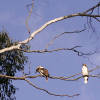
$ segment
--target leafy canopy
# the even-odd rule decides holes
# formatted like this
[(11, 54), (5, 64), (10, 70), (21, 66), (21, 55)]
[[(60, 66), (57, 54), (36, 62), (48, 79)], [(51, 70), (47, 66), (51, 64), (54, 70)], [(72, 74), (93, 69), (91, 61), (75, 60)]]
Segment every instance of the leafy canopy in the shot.
[[(28, 59), (27, 58), (23, 53), (22, 51), (18, 50), (14, 50), (6, 52), (5, 52), (1, 54), (0, 55), (0, 74), (12, 76), (16, 76), (15, 75), (17, 72), (22, 70), (23, 68), (24, 70), (24, 66)], [(0, 100), (12, 100), (16, 99), (14, 93), (15, 95), (16, 90), (15, 86), (12, 84), (12, 80), (4, 78), (0, 78)], [(8, 35), (8, 33), (3, 31), (1, 32), (0, 33), (0, 49), (2, 49), (10, 46), (13, 45), (17, 44), (17, 42), (13, 42)], [(26, 46), (24, 46), (24, 48), (29, 48)]]

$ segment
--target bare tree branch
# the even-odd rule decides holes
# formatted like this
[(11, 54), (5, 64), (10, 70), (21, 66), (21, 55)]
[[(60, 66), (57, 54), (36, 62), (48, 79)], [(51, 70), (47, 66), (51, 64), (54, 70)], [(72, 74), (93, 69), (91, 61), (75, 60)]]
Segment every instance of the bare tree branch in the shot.
[[(0, 74), (0, 78), (6, 78), (16, 80), (25, 80), (27, 78), (36, 78), (42, 76), (39, 74), (40, 75), (28, 76), (23, 76), (19, 77), (13, 76), (9, 76)], [(75, 79), (71, 79), (71, 78), (81, 75), (81, 71), (80, 73), (77, 73), (73, 75), (69, 76), (65, 77), (67, 76), (62, 77), (52, 76), (50, 74), (49, 78), (54, 79), (69, 80), (67, 81), (73, 80), (77, 80)], [(100, 66), (96, 66), (96, 67), (89, 70), (89, 73), (96, 70), (100, 68)], [(88, 75), (91, 77), (93, 75)], [(83, 77), (81, 76), (79, 77), (77, 78), (79, 78)], [(42, 77), (44, 77), (43, 75)]]
[(39, 90), (41, 90), (49, 94), (49, 95), (58, 96), (65, 96), (72, 97), (80, 95), (78, 94), (71, 95), (65, 94), (58, 94), (52, 93), (45, 89), (41, 88), (38, 87), (28, 80), (25, 78), (35, 78), (40, 76), (42, 75), (30, 76), (26, 76), (20, 77), (16, 77), (4, 75), (0, 75), (1, 78), (6, 78), (16, 80), (24, 80), (35, 88)]
[(32, 10), (34, 6), (34, 4), (33, 0), (32, 0), (32, 4), (30, 4), (26, 6), (29, 7), (31, 5), (31, 10), (30, 8), (29, 15), (27, 17), (25, 22), (26, 26), (26, 28), (27, 28), (29, 35), (31, 31), (28, 24), (30, 17), (32, 13)]
[[(19, 77), (13, 76), (1, 75), (0, 73), (0, 78), (6, 78), (16, 80), (25, 80), (27, 78), (33, 78), (31, 79), (39, 77), (42, 75), (38, 74), (40, 75), (30, 76), (25, 76)], [(58, 79), (68, 81), (72, 81), (80, 79), (82, 76), (77, 78), (71, 79), (69, 78), (71, 77), (59, 77), (53, 76), (49, 76), (49, 78), (54, 79)], [(43, 75), (42, 77), (44, 77)], [(73, 77), (74, 77), (74, 76), (73, 75)]]
[(100, 74), (95, 74), (97, 75), (90, 75), (88, 76), (93, 77), (100, 78)]
[[(87, 24), (90, 29), (92, 29), (93, 32), (95, 32), (95, 28), (93, 26), (92, 22), (92, 18), (91, 17), (87, 17)], [(94, 19), (96, 19), (95, 16)], [(97, 19), (97, 21), (98, 21), (98, 20)]]
[(36, 31), (32, 32), (30, 36), (25, 40), (21, 41), (16, 45), (6, 48), (0, 50), (0, 53), (7, 52), (5, 51), (10, 51), (15, 49), (19, 49), (22, 44), (26, 44), (32, 40), (35, 36), (36, 35), (39, 33), (48, 26), (59, 21), (60, 21), (70, 18), (80, 16), (81, 16), (85, 17), (83, 16), (88, 17), (96, 18), (100, 17), (100, 15), (96, 14), (98, 15), (94, 14), (94, 15), (89, 14), (85, 14), (90, 11), (92, 11), (90, 10), (100, 6), (99, 2), (97, 5), (92, 7), (92, 8), (87, 10), (82, 13), (78, 13), (65, 16), (56, 18), (47, 22), (38, 29)]
[(99, 23), (100, 21), (100, 19), (96, 18), (93, 19), (96, 19)]
[(72, 97), (80, 95), (80, 94), (69, 95), (67, 94), (58, 94), (52, 93), (48, 91), (45, 89), (39, 87), (35, 85), (31, 82), (29, 80), (25, 79), (25, 81), (35, 88), (39, 90), (41, 90), (45, 92), (50, 95), (57, 96), (59, 96), (64, 97), (62, 96)]
[[(100, 2), (94, 6), (93, 7), (89, 9), (84, 12), (82, 12), (86, 14), (87, 13), (91, 15), (92, 15), (95, 9), (97, 8), (97, 13), (99, 16), (99, 10)], [(90, 28), (91, 28), (93, 32), (95, 32), (95, 28), (93, 26), (92, 21), (92, 17), (87, 17), (87, 23), (89, 27)], [(96, 18), (96, 21), (100, 22), (98, 18), (97, 17), (93, 17), (95, 20)]]
[(25, 80), (25, 78), (36, 78), (42, 75), (29, 76), (15, 77), (17, 76), (9, 76), (0, 74), (0, 78), (6, 78), (16, 80)]
[[(75, 94), (71, 95), (65, 94), (58, 94), (50, 92), (47, 90), (43, 88), (41, 88), (32, 83), (31, 81), (27, 80), (27, 78), (36, 78), (41, 76), (42, 75), (29, 76), (25, 76), (19, 77), (13, 76), (1, 75), (0, 73), (0, 78), (6, 78), (16, 80), (24, 80), (25, 81), (32, 86), (37, 89), (45, 92), (50, 95), (64, 97), (62, 96), (72, 97), (80, 95), (81, 94)], [(82, 73), (78, 73), (71, 76), (65, 77), (63, 77), (49, 76), (49, 78), (54, 79), (58, 79), (66, 81), (75, 81), (83, 77), (81, 74)], [(100, 74), (96, 74), (98, 75), (89, 75), (89, 77), (95, 77), (99, 78), (100, 76)], [(100, 68), (100, 66), (98, 66), (90, 70), (88, 71), (91, 72), (99, 68)], [(76, 78), (72, 78), (76, 76), (77, 76), (79, 77)], [(43, 75), (42, 77), (44, 77)], [(80, 75), (82, 76), (79, 76)]]
[(62, 77), (50, 76), (49, 78), (53, 79), (57, 79), (67, 81), (75, 81), (83, 77), (84, 76), (82, 76), (75, 78), (71, 79), (68, 77)]
[(0, 54), (1, 53), (8, 51), (15, 50), (16, 49), (20, 49), (21, 44), (16, 44), (18, 45), (14, 45), (0, 50)]
[[(49, 78), (51, 78), (51, 79), (60, 79), (60, 80), (66, 80), (66, 81), (74, 81), (79, 79), (82, 78), (83, 76), (79, 76), (79, 75), (81, 75), (81, 72), (80, 73), (77, 73), (71, 76), (65, 77), (65, 76), (63, 77), (50, 76)], [(100, 68), (100, 66), (96, 66), (95, 68), (89, 70), (89, 73)], [(99, 77), (99, 74), (98, 75), (89, 75), (89, 77)], [(73, 78), (73, 77), (79, 76), (79, 77), (76, 78)], [(73, 78), (72, 80), (71, 78)]]
[(31, 52), (38, 53), (50, 53), (60, 51), (68, 51), (66, 50), (70, 51), (73, 51), (74, 52), (79, 56), (88, 55), (92, 55), (96, 53), (96, 51), (87, 53), (84, 53), (80, 51), (79, 51), (75, 49), (82, 46), (75, 46), (71, 48), (59, 48), (50, 50), (46, 49), (40, 50), (29, 50), (19, 49), (19, 50), (29, 53), (33, 53)]
[(47, 44), (45, 49), (46, 49), (51, 45), (52, 45), (55, 40), (61, 36), (65, 34), (78, 33), (80, 33), (86, 30), (86, 28), (85, 28), (81, 30), (78, 30), (70, 32), (64, 32), (60, 34), (58, 34)]
[(74, 51), (74, 50), (78, 52), (78, 51), (74, 49), (82, 46), (75, 46), (71, 48), (59, 48), (51, 50), (44, 49), (42, 50), (27, 50), (19, 49), (19, 50), (29, 53), (33, 52), (38, 53), (43, 53), (52, 52), (65, 50), (70, 50)]
[(87, 13), (94, 10), (94, 9), (99, 7), (100, 6), (100, 2), (91, 8), (83, 12), (83, 13)]

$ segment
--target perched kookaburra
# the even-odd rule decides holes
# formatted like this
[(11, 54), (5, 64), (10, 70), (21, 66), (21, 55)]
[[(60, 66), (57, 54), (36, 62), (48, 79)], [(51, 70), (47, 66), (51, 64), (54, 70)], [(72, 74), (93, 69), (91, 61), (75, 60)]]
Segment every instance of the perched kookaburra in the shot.
[(48, 80), (49, 75), (48, 70), (41, 66), (39, 66), (36, 68), (36, 72), (39, 72), (42, 76), (46, 77), (46, 80)]
[(86, 64), (83, 64), (82, 70), (82, 74), (84, 78), (84, 83), (87, 84), (89, 75), (88, 69)]

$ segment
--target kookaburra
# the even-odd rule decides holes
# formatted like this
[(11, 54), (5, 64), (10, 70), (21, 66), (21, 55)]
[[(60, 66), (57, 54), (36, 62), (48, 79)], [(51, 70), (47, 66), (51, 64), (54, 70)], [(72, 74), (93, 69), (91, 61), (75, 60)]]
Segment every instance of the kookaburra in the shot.
[(82, 74), (84, 78), (84, 83), (87, 84), (89, 75), (88, 69), (86, 64), (83, 64), (82, 70)]
[(49, 74), (48, 70), (41, 66), (39, 66), (36, 68), (36, 72), (38, 72), (43, 76), (47, 79), (45, 80), (48, 80)]

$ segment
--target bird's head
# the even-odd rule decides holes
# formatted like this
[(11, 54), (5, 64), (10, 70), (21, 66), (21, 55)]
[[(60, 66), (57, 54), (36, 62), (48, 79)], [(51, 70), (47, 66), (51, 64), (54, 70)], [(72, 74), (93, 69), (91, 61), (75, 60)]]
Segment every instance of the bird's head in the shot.
[(88, 66), (85, 64), (83, 64), (83, 66)]
[(44, 68), (45, 67), (39, 66), (37, 66), (35, 73), (40, 72), (38, 71)]

